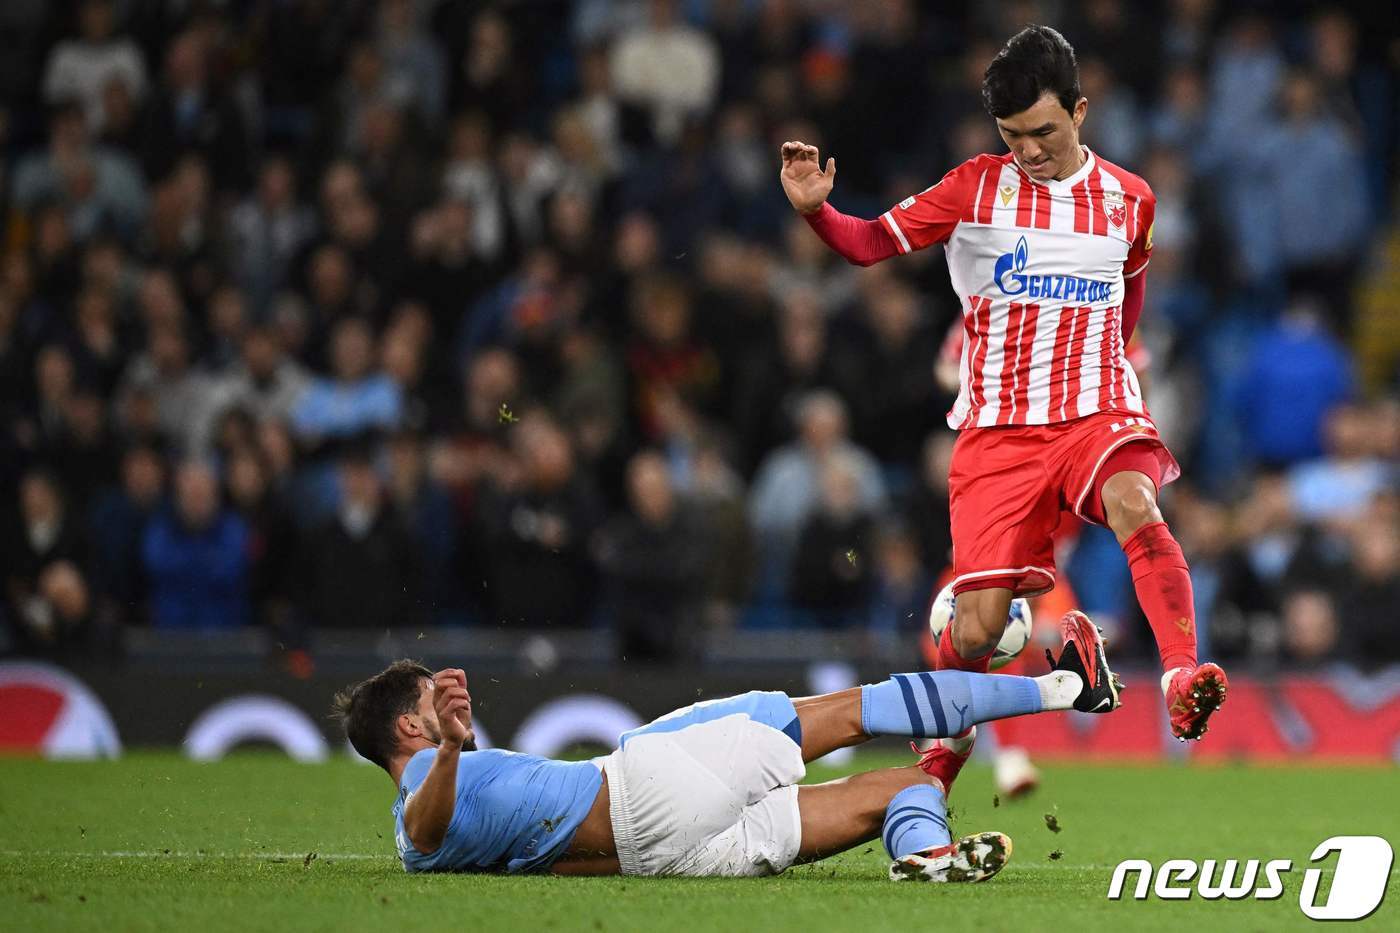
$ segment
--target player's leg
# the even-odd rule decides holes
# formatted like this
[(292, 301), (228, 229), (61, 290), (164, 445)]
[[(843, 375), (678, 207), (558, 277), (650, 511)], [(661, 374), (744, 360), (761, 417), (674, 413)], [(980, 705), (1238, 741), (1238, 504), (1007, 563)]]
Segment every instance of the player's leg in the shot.
[(836, 749), (856, 745), (880, 735), (920, 738), (950, 737), (964, 732), (978, 723), (1041, 712), (1075, 708), (1090, 711), (1107, 711), (1117, 706), (1116, 688), (1101, 649), (1088, 645), (1082, 633), (1065, 633), (1065, 647), (1051, 672), (1036, 678), (949, 670), (896, 674), (884, 681), (821, 696), (793, 699), (800, 728), (800, 746), (804, 762), (814, 760)]
[(949, 478), (951, 536), (953, 541), (955, 614), (938, 643), (937, 668), (985, 673), (1006, 625), (1012, 596), (1042, 593), (1054, 586), (1053, 548), (1050, 537), (1059, 519), (1059, 492), (1040, 463), (1044, 438), (1025, 429), (968, 429), (961, 433), (955, 446)]
[(1157, 503), (1157, 481), (1142, 470), (1156, 470), (1142, 458), (1151, 458), (1149, 452), (1129, 444), (1115, 452), (1106, 463), (1100, 497), (1105, 519), (1127, 556), (1137, 596), (1153, 630), (1164, 669), (1197, 665), (1192, 583), (1184, 555), (1164, 521)]
[(798, 787), (798, 805), (801, 823), (801, 844), (796, 861), (803, 862), (826, 858), (879, 837), (893, 862), (891, 877), (897, 880), (978, 881), (991, 877), (1005, 865), (1011, 850), (1010, 839), (999, 833), (983, 833), (954, 842), (948, 828), (945, 791), (941, 783), (914, 766), (862, 773), (833, 782)]
[(1174, 469), (1174, 461), (1155, 437), (1123, 444), (1109, 453), (1089, 485), (1089, 495), (1080, 514), (1112, 529), (1127, 558), (1137, 598), (1155, 638), (1164, 672), (1162, 684), (1174, 733), (1182, 739), (1200, 738), (1208, 727), (1207, 720), (1224, 700), (1227, 682), (1223, 671), (1215, 664), (1198, 665), (1196, 629), (1192, 586), (1187, 561), (1158, 508), (1158, 490), (1164, 479), (1163, 459)]

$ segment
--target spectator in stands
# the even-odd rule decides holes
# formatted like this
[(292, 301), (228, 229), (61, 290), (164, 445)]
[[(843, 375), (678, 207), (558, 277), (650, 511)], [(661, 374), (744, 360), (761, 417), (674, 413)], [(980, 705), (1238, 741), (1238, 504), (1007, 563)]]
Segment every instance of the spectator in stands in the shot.
[(66, 411), (76, 391), (76, 377), (72, 357), (63, 344), (53, 343), (42, 347), (34, 358), (34, 389), (28, 411), (23, 411), (16, 424), (17, 438), (22, 446), (32, 449), (42, 449), (59, 442), (64, 431)]
[(19, 521), (7, 531), (3, 544), (4, 606), (12, 638), (21, 647), (46, 651), (80, 642), (87, 634), (92, 601), (87, 577), (89, 562), (88, 544), (82, 522), (71, 513), (54, 475), (42, 470), (31, 470), (20, 480)]
[(109, 89), (114, 83), (124, 88), (134, 104), (139, 104), (146, 88), (147, 78), (144, 60), (137, 45), (128, 37), (115, 35), (116, 17), (113, 0), (81, 0), (77, 12), (78, 36), (58, 43), (50, 53), (43, 80), (44, 98), (51, 103), (74, 99), (81, 103), (93, 133), (100, 132), (108, 120), (103, 104)]
[(119, 336), (116, 301), (118, 297), (111, 289), (90, 281), (80, 291), (75, 302), (76, 311), (74, 357), (78, 369), (103, 399), (110, 398), (119, 381), (125, 362), (125, 348)]
[(861, 464), (850, 453), (838, 451), (821, 462), (819, 477), (820, 491), (817, 506), (803, 524), (798, 540), (788, 593), (791, 603), (807, 611), (807, 617), (823, 628), (845, 627), (865, 622), (865, 611), (873, 582), (875, 557), (874, 524), (868, 505), (862, 502), (860, 483)]
[(754, 581), (754, 546), (747, 516), (744, 483), (725, 457), (715, 437), (702, 435), (698, 440), (688, 467), (688, 481), (683, 488), (692, 510), (698, 516), (707, 542), (705, 550), (710, 559), (706, 572), (706, 593), (705, 620), (707, 627), (721, 629), (733, 626), (738, 619), (740, 610), (750, 597)]
[(673, 661), (694, 652), (696, 636), (700, 625), (707, 542), (700, 533), (695, 517), (678, 499), (662, 455), (644, 450), (633, 458), (627, 468), (629, 511), (615, 517), (601, 529), (593, 552), (605, 578), (606, 605), (619, 639), (618, 650), (625, 659)]
[(410, 0), (385, 0), (379, 5), (377, 29), (379, 54), (384, 64), (386, 92), (394, 99), (412, 107), (429, 126), (435, 126), (443, 119), (446, 87), (446, 64), (436, 38), (424, 28), (423, 15), (426, 5)]
[(649, 0), (647, 25), (623, 33), (613, 45), (611, 55), (612, 81), (620, 99), (645, 108), (650, 114), (654, 137), (665, 145), (673, 144), (679, 139), (684, 121), (691, 116), (705, 116), (712, 110), (719, 87), (721, 63), (715, 41), (710, 36), (683, 24), (676, 0)]
[(206, 304), (204, 351), (201, 358), (201, 366), (214, 376), (222, 375), (238, 362), (244, 337), (251, 324), (246, 300), (241, 290), (234, 286), (225, 285), (214, 289)]
[(911, 464), (918, 458), (922, 439), (942, 422), (952, 398), (939, 391), (932, 377), (932, 361), (937, 358), (942, 334), (935, 330), (928, 312), (909, 285), (893, 280), (874, 280), (862, 303), (860, 319), (843, 343), (847, 358), (838, 364), (840, 387), (851, 408), (854, 439), (884, 464)]
[(1367, 516), (1360, 521), (1351, 537), (1350, 546), (1351, 561), (1348, 570), (1336, 583), (1335, 591), (1339, 617), (1345, 621), (1342, 636), (1349, 658), (1367, 668), (1379, 668), (1400, 662), (1400, 641), (1396, 637), (1394, 622), (1400, 617), (1400, 496), (1393, 486), (1388, 494), (1375, 500)]
[(168, 174), (180, 157), (189, 152), (197, 152), (208, 164), (213, 185), (217, 191), (235, 190), (248, 181), (251, 149), (243, 120), (234, 102), (210, 77), (209, 49), (204, 33), (191, 29), (172, 38), (164, 50), (164, 73), (150, 100), (142, 135), (145, 144), (143, 160), (149, 177), (160, 178)]
[(155, 403), (156, 426), (170, 440), (177, 450), (189, 453), (198, 451), (205, 440), (200, 433), (210, 422), (210, 406), (214, 396), (214, 383), (208, 376), (193, 367), (188, 336), (183, 325), (161, 323), (150, 327), (145, 351), (133, 359), (123, 377), (119, 394), (128, 395), (141, 391), (148, 392)]
[(510, 23), (496, 9), (484, 8), (471, 22), (466, 50), (454, 64), (454, 79), (449, 90), (449, 102), (454, 112), (479, 111), (488, 116), (492, 132), (500, 135), (525, 124), (532, 111), (531, 105), (535, 81), (516, 49), (517, 42)]
[(180, 466), (175, 475), (173, 508), (162, 511), (147, 524), (141, 550), (150, 587), (152, 620), (157, 629), (225, 630), (243, 627), (252, 621), (249, 587), (248, 527), (241, 517), (222, 505), (217, 475), (208, 463), (190, 460)]
[(1375, 441), (1378, 411), (1359, 404), (1342, 404), (1328, 412), (1324, 425), (1325, 456), (1293, 467), (1288, 476), (1293, 512), (1303, 522), (1338, 526), (1349, 525), (1364, 517), (1379, 494), (1394, 487), (1400, 475), (1395, 462), (1387, 462), (1376, 455)]
[(1207, 92), (1204, 79), (1197, 66), (1182, 63), (1172, 68), (1166, 76), (1161, 97), (1150, 110), (1147, 119), (1147, 129), (1151, 142), (1156, 145), (1171, 148), (1187, 155), (1187, 169), (1197, 167), (1200, 150), (1205, 141), (1205, 127)]
[(922, 563), (917, 537), (908, 526), (899, 521), (888, 520), (879, 525), (875, 531), (873, 553), (873, 593), (868, 624), (872, 632), (882, 637), (892, 646), (907, 645), (918, 639), (924, 632), (936, 577), (928, 572)]
[(836, 458), (843, 458), (843, 475), (849, 474), (853, 498), (852, 512), (868, 514), (882, 510), (887, 498), (884, 483), (875, 459), (849, 440), (846, 407), (839, 396), (829, 391), (816, 391), (804, 396), (797, 409), (798, 441), (772, 452), (757, 472), (750, 500), (750, 515), (769, 580), (787, 581), (789, 564), (804, 524), (820, 507), (825, 469)]
[(80, 385), (65, 401), (58, 433), (50, 437), (39, 452), (40, 458), (50, 464), (76, 515), (85, 515), (98, 488), (114, 479), (120, 447), (107, 422), (103, 401), (93, 388)]
[[(240, 360), (223, 374), (212, 388), (209, 416), (214, 417), (231, 408), (240, 408), (249, 412), (258, 421), (285, 421), (291, 418), (297, 402), (310, 383), (310, 377), (299, 363), (285, 354), (275, 332), (268, 326), (252, 326), (242, 337)], [(213, 425), (203, 428), (206, 436)]]
[(1189, 562), (1201, 652), (1225, 659), (1243, 659), (1257, 653), (1270, 654), (1275, 650), (1277, 639), (1275, 620), (1279, 609), (1279, 588), (1262, 583), (1236, 531), (1230, 529), (1233, 517), (1225, 504), (1207, 498), (1188, 485), (1177, 489), (1171, 501), (1170, 520)]
[(949, 512), (948, 480), (956, 434), (946, 429), (937, 429), (924, 438), (918, 472), (911, 489), (903, 495), (895, 513), (904, 517), (916, 541), (919, 563), (929, 575), (936, 578), (952, 563), (952, 545)]
[(260, 169), (256, 192), (236, 206), (230, 214), (230, 262), (234, 275), (246, 292), (251, 308), (260, 315), (269, 307), (276, 292), (286, 285), (295, 259), (311, 237), (315, 228), (315, 217), (309, 207), (299, 203), (293, 166), (286, 158), (275, 156), (264, 161)]
[(422, 435), (410, 429), (396, 432), (389, 440), (387, 455), (387, 493), (421, 561), (425, 614), (433, 621), (446, 620), (462, 600), (453, 573), (458, 530), (457, 516), (448, 493), (430, 476)]
[[(1255, 142), (1250, 155), (1258, 193), (1266, 197), (1270, 213), (1264, 226), (1251, 228), (1250, 234), (1255, 240), (1277, 237), (1277, 262), (1292, 292), (1305, 291), (1324, 300), (1332, 310), (1332, 320), (1346, 327), (1350, 314), (1351, 287), (1361, 264), (1370, 219), (1365, 170), (1360, 143), (1340, 120), (1324, 111), (1316, 78), (1309, 72), (1297, 71), (1289, 75), (1282, 86), (1282, 119), (1270, 121), (1267, 129)], [(1315, 223), (1318, 204), (1326, 204), (1326, 224)]]
[(119, 152), (91, 146), (82, 108), (77, 103), (60, 101), (53, 106), (49, 122), (49, 144), (46, 150), (34, 153), (19, 161), (14, 170), (11, 193), (14, 206), (24, 212), (35, 212), (45, 203), (55, 205), (66, 220), (73, 235), (80, 240), (86, 240), (101, 229), (109, 227), (130, 241), (147, 212), (145, 182), (137, 168), (129, 158)]
[(838, 380), (830, 359), (827, 322), (817, 294), (809, 289), (792, 289), (783, 296), (775, 340), (762, 340), (736, 351), (742, 354), (734, 386), (731, 421), (746, 459), (744, 465), (746, 473), (751, 473), (765, 454), (791, 436), (798, 421), (796, 414), (800, 401), (811, 391), (832, 388)]
[(626, 361), (636, 403), (635, 413), (641, 436), (652, 442), (660, 441), (664, 429), (662, 407), (676, 402), (700, 414), (715, 409), (722, 375), (719, 362), (713, 350), (694, 337), (692, 323), (691, 297), (683, 285), (671, 279), (655, 278), (640, 282), (635, 286), (633, 308), (634, 336), (626, 347)]
[(146, 527), (164, 504), (166, 473), (165, 462), (160, 449), (136, 443), (122, 454), (120, 484), (101, 492), (91, 510), (89, 523), (93, 545), (93, 578), (98, 615), (105, 629), (124, 623), (134, 623), (147, 618), (148, 584), (145, 576), (142, 548)]
[(590, 540), (602, 519), (600, 503), (590, 479), (578, 473), (571, 443), (556, 422), (542, 411), (522, 415), (511, 436), (515, 465), (486, 486), (467, 536), (475, 538), (483, 548), (485, 607), (489, 623), (525, 627), (579, 627), (591, 621), (596, 599), (596, 570), (588, 550)]
[(302, 443), (313, 447), (326, 441), (356, 437), (370, 430), (386, 430), (398, 424), (402, 410), (402, 397), (398, 384), (377, 368), (373, 333), (366, 322), (358, 318), (347, 318), (336, 324), (331, 335), (331, 359), (332, 377), (314, 379), (299, 396), (291, 412), (291, 423)]
[(303, 618), (312, 629), (357, 629), (416, 628), (425, 622), (422, 573), (418, 550), (384, 491), (383, 483), (363, 445), (355, 444), (342, 453), (338, 467), (341, 500), (333, 517), (311, 532), (304, 540), (295, 585)]
[(1327, 332), (1315, 307), (1300, 303), (1256, 338), (1239, 377), (1233, 412), (1250, 456), (1262, 463), (1280, 467), (1322, 455), (1323, 418), (1328, 410), (1351, 396), (1353, 388), (1352, 365), (1343, 347)]
[(1284, 600), (1282, 626), (1282, 658), (1295, 667), (1316, 667), (1335, 659), (1341, 630), (1334, 600), (1328, 592), (1318, 589), (1302, 589), (1292, 593)]
[(1108, 160), (1120, 165), (1138, 165), (1137, 156), (1143, 141), (1144, 122), (1130, 88), (1121, 83), (1108, 63), (1099, 57), (1090, 55), (1079, 58), (1081, 93), (1095, 103), (1094, 120), (1085, 122), (1083, 135), (1084, 143)]
[(294, 574), (298, 540), (291, 510), (271, 484), (269, 468), (260, 450), (252, 445), (241, 445), (230, 451), (225, 460), (225, 491), (230, 507), (245, 523), (248, 533), (248, 591), (256, 620), (280, 636), (288, 635), (293, 627), (292, 602), (299, 582)]

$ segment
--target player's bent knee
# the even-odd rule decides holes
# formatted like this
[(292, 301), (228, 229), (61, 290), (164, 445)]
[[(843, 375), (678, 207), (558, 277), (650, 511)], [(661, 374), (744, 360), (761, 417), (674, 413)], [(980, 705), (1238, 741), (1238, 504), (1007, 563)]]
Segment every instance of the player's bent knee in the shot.
[(1006, 626), (1006, 610), (997, 612), (995, 606), (989, 607), (986, 603), (998, 601), (975, 597), (971, 598), (972, 593), (965, 593), (960, 598), (951, 634), (954, 648), (964, 658), (979, 657), (994, 650)]
[(1124, 489), (1104, 487), (1105, 513), (1110, 525), (1115, 531), (1130, 533), (1147, 524), (1163, 521), (1157, 504), (1156, 493), (1150, 481), (1145, 478), (1124, 484)]

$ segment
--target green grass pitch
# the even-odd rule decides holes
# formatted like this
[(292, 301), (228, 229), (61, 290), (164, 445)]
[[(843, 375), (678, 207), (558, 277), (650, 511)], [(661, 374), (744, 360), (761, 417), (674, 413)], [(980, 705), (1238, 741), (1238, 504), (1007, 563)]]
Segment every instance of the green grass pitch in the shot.
[[(270, 754), (246, 752), (216, 764), (195, 764), (169, 753), (145, 752), (107, 763), (57, 763), (0, 759), (0, 928), (12, 930), (179, 930), (191, 933), (233, 930), (560, 930), (794, 931), (960, 929), (996, 930), (1145, 929), (1271, 930), (1310, 926), (1297, 907), (1303, 869), (1315, 844), (1332, 835), (1370, 833), (1400, 844), (1400, 778), (1394, 768), (1343, 769), (1076, 765), (1047, 766), (1042, 790), (1028, 800), (995, 806), (987, 769), (970, 767), (953, 795), (955, 831), (1002, 830), (1014, 837), (1012, 865), (989, 883), (966, 886), (891, 884), (878, 842), (778, 877), (752, 880), (442, 876), (406, 876), (392, 854), (391, 785), (377, 769), (344, 761), (304, 766)], [(1292, 858), (1284, 896), (1276, 901), (1107, 901), (1112, 865), (1127, 858)], [(1400, 929), (1400, 895), (1393, 893), (1362, 927)], [(856, 760), (860, 768), (893, 764), (897, 759), (873, 754)], [(1062, 831), (1050, 831), (1045, 814), (1053, 814)], [(835, 775), (814, 767), (814, 780)]]

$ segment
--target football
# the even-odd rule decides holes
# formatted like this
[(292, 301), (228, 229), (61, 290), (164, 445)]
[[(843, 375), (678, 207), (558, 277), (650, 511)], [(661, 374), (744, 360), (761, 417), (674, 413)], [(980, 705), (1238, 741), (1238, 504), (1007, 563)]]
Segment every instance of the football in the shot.
[[(1032, 631), (1032, 615), (1027, 599), (1015, 598), (1011, 604), (1005, 629), (996, 647), (991, 664), (993, 670), (1003, 667), (1023, 651), (1030, 639)], [(955, 614), (955, 598), (951, 583), (939, 592), (930, 609), (929, 616), (929, 627), (935, 643), (940, 639), (943, 631)]]

